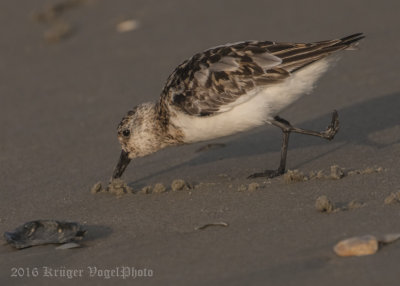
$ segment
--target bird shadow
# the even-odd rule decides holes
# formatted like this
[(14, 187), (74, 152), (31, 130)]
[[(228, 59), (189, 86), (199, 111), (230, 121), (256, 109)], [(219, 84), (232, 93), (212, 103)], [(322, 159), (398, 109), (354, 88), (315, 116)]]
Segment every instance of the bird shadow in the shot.
[(100, 225), (84, 225), (83, 227), (86, 232), (84, 240), (87, 241), (93, 241), (107, 237), (113, 232), (111, 227)]
[[(316, 152), (308, 161), (313, 160), (344, 147), (346, 144), (355, 144), (371, 146), (380, 149), (400, 142), (400, 128), (398, 133), (390, 129), (400, 125), (400, 92), (397, 92), (363, 101), (339, 110), (340, 130), (338, 134), (335, 138), (335, 147), (325, 151)], [(195, 166), (214, 162), (222, 158), (226, 159), (233, 158), (253, 156), (271, 152), (280, 152), (281, 132), (278, 128), (270, 128), (260, 127), (251, 132), (227, 137), (222, 139), (226, 146), (219, 148), (212, 148), (203, 152), (199, 152), (193, 157), (188, 160), (158, 171), (152, 173), (137, 180), (135, 183), (142, 182), (154, 176), (163, 174), (178, 169), (190, 166)], [(289, 149), (296, 150), (304, 148), (328, 143), (327, 141), (311, 136), (303, 136), (296, 134), (291, 137)], [(331, 113), (329, 113), (308, 121), (302, 122), (299, 127), (312, 130), (324, 130), (326, 126), (330, 123)], [(194, 150), (208, 143), (195, 143)], [(220, 144), (221, 139), (217, 140)]]

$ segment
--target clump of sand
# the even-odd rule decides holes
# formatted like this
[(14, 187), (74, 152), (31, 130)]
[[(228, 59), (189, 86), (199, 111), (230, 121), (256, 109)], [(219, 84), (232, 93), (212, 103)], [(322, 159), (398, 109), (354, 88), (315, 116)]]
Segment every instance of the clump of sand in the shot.
[(177, 179), (172, 181), (171, 186), (172, 191), (188, 191), (193, 188), (185, 181), (181, 179)]
[(327, 196), (323, 195), (318, 197), (315, 202), (315, 207), (317, 211), (322, 212), (330, 213), (334, 211), (336, 209), (335, 206)]
[(143, 187), (140, 193), (144, 194), (157, 193), (164, 193), (170, 190), (175, 191), (188, 191), (192, 189), (191, 185), (185, 181), (181, 179), (176, 179), (172, 181), (170, 188), (166, 187), (163, 183), (158, 183), (153, 186), (150, 185)]
[(345, 208), (343, 208), (348, 210), (360, 208), (364, 206), (365, 206), (365, 204), (361, 202), (354, 200), (350, 202), (349, 202)]
[(297, 170), (289, 170), (284, 174), (283, 178), (286, 183), (292, 183), (297, 182), (308, 181), (309, 179), (309, 177), (305, 175), (300, 171), (296, 169)]
[(332, 212), (345, 211), (363, 207), (365, 204), (361, 202), (354, 200), (340, 207), (338, 206), (330, 200), (327, 196), (323, 195), (318, 197), (315, 202), (315, 207), (317, 211), (321, 212), (332, 213)]
[(253, 183), (248, 184), (250, 185), (245, 185), (243, 184), (238, 187), (238, 191), (240, 192), (249, 191), (254, 191), (260, 188), (260, 184), (258, 183), (253, 182)]
[(385, 198), (384, 203), (387, 204), (391, 204), (400, 203), (400, 191), (397, 191), (399, 192), (392, 193), (387, 197)]
[(134, 193), (134, 189), (129, 186), (123, 180), (119, 179), (115, 179), (110, 182), (106, 188), (103, 188), (103, 187), (101, 182), (96, 182), (91, 189), (91, 193), (93, 194), (100, 193), (108, 193), (113, 194), (117, 196), (121, 196), (125, 194), (130, 194)]
[(147, 185), (142, 188), (138, 193), (141, 194), (161, 193), (164, 193), (168, 191), (167, 187), (163, 184), (162, 183), (158, 183), (153, 186), (151, 185)]
[(181, 179), (177, 179), (172, 181), (170, 188), (161, 183), (158, 183), (153, 186), (151, 185), (144, 186), (140, 191), (134, 191), (134, 189), (127, 185), (123, 180), (119, 179), (115, 179), (110, 182), (108, 186), (104, 188), (101, 182), (96, 182), (91, 189), (91, 194), (104, 193), (109, 193), (114, 194), (118, 196), (121, 196), (125, 194), (133, 194), (137, 193), (140, 194), (163, 193), (170, 191), (168, 190), (177, 191), (188, 191), (193, 189), (192, 185)]
[(288, 170), (283, 176), (283, 178), (286, 183), (290, 183), (301, 182), (318, 179), (339, 180), (348, 176), (377, 173), (384, 171), (382, 167), (369, 167), (365, 169), (347, 171), (346, 169), (341, 167), (337, 165), (331, 165), (329, 174), (325, 174), (323, 170), (316, 171), (312, 171), (307, 175), (298, 170)]
[(155, 184), (155, 185), (152, 190), (152, 193), (163, 193), (167, 191), (167, 189), (162, 183), (159, 183)]
[(247, 188), (248, 191), (253, 191), (257, 190), (260, 186), (258, 183), (252, 182), (254, 183), (250, 183), (248, 186), (248, 190)]

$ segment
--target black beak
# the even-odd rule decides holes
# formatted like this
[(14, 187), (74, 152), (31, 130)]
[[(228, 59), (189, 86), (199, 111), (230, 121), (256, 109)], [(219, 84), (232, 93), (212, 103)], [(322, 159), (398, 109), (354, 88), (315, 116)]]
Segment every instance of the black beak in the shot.
[(130, 153), (128, 153), (123, 150), (122, 149), (121, 154), (119, 160), (119, 161), (113, 172), (112, 179), (120, 178), (124, 172), (131, 160), (128, 155)]

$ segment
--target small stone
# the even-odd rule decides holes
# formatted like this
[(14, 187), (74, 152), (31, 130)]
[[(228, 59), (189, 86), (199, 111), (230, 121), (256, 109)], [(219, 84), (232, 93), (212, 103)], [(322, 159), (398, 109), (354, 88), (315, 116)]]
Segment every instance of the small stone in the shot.
[(364, 236), (348, 238), (337, 243), (334, 247), (334, 252), (339, 256), (359, 256), (370, 255), (376, 253), (378, 249), (378, 242), (377, 238), (371, 235), (366, 235)]
[(93, 194), (95, 194), (101, 191), (102, 189), (102, 183), (100, 182), (96, 182), (98, 183), (94, 184), (90, 191)]
[(258, 183), (252, 182), (254, 183), (250, 183), (248, 186), (247, 190), (249, 191), (253, 191), (257, 190), (260, 186)]
[(345, 174), (342, 168), (341, 168), (337, 165), (332, 165), (330, 169), (330, 178), (338, 180), (344, 177), (345, 175)]
[(335, 205), (329, 200), (327, 196), (324, 195), (317, 198), (315, 202), (315, 208), (318, 210), (316, 211), (330, 213), (334, 211), (335, 209)]
[(188, 184), (183, 180), (179, 179), (175, 179), (177, 180), (173, 180), (173, 182), (171, 184), (171, 188), (173, 191), (177, 191), (181, 190), (188, 191), (190, 188)]
[(116, 30), (120, 33), (128, 32), (131, 31), (136, 30), (139, 26), (139, 22), (136, 20), (130, 19), (132, 20), (126, 20), (121, 22), (116, 26)]
[(161, 183), (157, 183), (154, 187), (153, 189), (153, 193), (163, 193), (167, 191), (166, 187)]

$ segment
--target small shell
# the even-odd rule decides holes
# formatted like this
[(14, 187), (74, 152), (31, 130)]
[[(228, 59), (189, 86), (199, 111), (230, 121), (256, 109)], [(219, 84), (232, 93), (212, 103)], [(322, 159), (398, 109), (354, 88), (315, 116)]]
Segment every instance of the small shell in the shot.
[(359, 256), (370, 255), (376, 253), (378, 249), (378, 241), (376, 237), (371, 235), (366, 235), (364, 236), (354, 237), (343, 240), (337, 243), (334, 247), (334, 252), (339, 256)]

